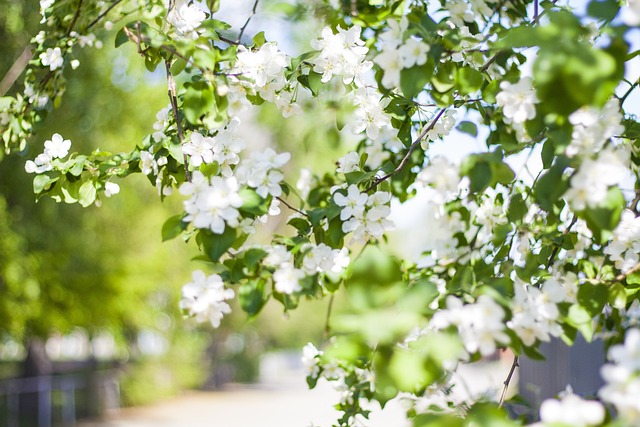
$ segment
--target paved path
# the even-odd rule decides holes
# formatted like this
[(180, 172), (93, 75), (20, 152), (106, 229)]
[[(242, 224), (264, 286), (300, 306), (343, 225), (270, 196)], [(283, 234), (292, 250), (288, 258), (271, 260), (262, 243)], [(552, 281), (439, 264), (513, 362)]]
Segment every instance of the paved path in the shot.
[[(329, 384), (320, 382), (315, 390), (308, 390), (302, 372), (279, 379), (278, 383), (272, 382), (256, 386), (231, 386), (223, 391), (215, 392), (190, 392), (175, 398), (146, 407), (122, 409), (112, 415), (105, 421), (80, 423), (77, 427), (308, 427), (312, 426), (329, 427), (337, 420), (338, 413), (333, 408), (339, 397)], [(496, 393), (510, 368), (508, 364), (497, 362), (485, 365), (481, 370), (474, 367), (463, 367), (460, 392), (475, 394), (491, 388)], [(399, 403), (392, 401), (382, 411), (374, 409), (367, 427), (406, 427), (410, 425), (405, 419), (403, 409)]]

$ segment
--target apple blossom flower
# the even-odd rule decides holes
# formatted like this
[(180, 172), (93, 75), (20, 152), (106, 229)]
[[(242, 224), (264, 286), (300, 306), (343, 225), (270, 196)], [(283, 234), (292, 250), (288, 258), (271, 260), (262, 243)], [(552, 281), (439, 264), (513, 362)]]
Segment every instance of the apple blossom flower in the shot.
[(535, 90), (532, 86), (532, 79), (529, 77), (525, 77), (515, 84), (504, 80), (500, 85), (501, 90), (496, 97), (497, 105), (503, 108), (503, 112), (505, 119), (505, 123), (523, 124), (525, 121), (533, 119), (536, 115), (535, 104), (539, 102)]
[(234, 291), (230, 289), (225, 288), (222, 279), (219, 275), (215, 274), (208, 276), (201, 270), (197, 270), (192, 273), (192, 281), (183, 286), (182, 291), (182, 298), (180, 302), (180, 308), (187, 311), (189, 315), (194, 316), (198, 322), (209, 320), (215, 329), (219, 326), (224, 315), (231, 312), (231, 307), (225, 301), (234, 297)]
[(64, 60), (61, 49), (58, 47), (53, 48), (49, 48), (44, 52), (39, 55), (39, 57), (43, 66), (48, 66), (51, 72), (55, 70), (62, 67), (64, 63)]

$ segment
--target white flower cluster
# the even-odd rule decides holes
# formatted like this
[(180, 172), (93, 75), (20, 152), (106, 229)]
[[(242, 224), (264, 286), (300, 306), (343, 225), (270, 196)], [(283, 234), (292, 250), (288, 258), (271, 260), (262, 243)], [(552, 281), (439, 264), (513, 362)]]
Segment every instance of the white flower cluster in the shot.
[(319, 56), (315, 59), (313, 71), (317, 73), (322, 74), (321, 81), (325, 83), (329, 82), (333, 76), (341, 76), (344, 84), (354, 83), (358, 86), (364, 86), (364, 73), (371, 69), (373, 64), (365, 59), (368, 49), (360, 38), (361, 28), (356, 25), (346, 30), (338, 26), (337, 31), (335, 35), (330, 27), (325, 27), (321, 32), (321, 37), (311, 41), (312, 48), (320, 51)]
[(570, 181), (570, 187), (565, 194), (566, 199), (568, 200), (572, 208), (579, 211), (588, 208), (595, 208), (605, 200), (610, 186), (620, 185), (627, 176), (629, 168), (629, 158), (630, 154), (627, 147), (623, 146), (616, 147), (608, 147), (599, 152), (595, 159), (589, 158), (585, 158), (582, 162), (578, 170), (572, 177)]
[(169, 124), (171, 111), (171, 106), (161, 109), (156, 115), (156, 121), (153, 125), (153, 129), (156, 131), (152, 135), (153, 141), (158, 142), (165, 138), (166, 138), (165, 131)]
[(72, 143), (69, 139), (65, 140), (60, 134), (55, 133), (50, 140), (45, 141), (44, 146), (44, 152), (40, 154), (33, 160), (28, 160), (25, 165), (25, 169), (27, 173), (35, 173), (40, 174), (51, 170), (54, 168), (52, 162), (55, 158), (62, 158), (67, 156)]
[[(308, 343), (303, 349), (303, 354), (301, 360), (309, 378), (317, 379), (320, 376), (329, 381), (340, 396), (340, 403), (345, 404), (352, 404), (354, 401), (354, 394), (352, 388), (346, 383), (346, 379), (348, 372), (337, 364), (332, 362), (322, 364), (321, 357), (324, 353), (317, 349), (312, 343)], [(374, 382), (373, 374), (370, 370), (355, 368), (356, 379), (359, 384), (368, 384), (373, 392)]]
[(630, 26), (635, 26), (640, 25), (640, 0), (626, 0), (625, 5), (627, 7), (623, 7), (621, 11), (621, 16), (624, 23)]
[(180, 308), (187, 311), (189, 315), (194, 316), (198, 322), (210, 321), (213, 327), (218, 327), (224, 315), (230, 313), (231, 309), (229, 305), (226, 301), (234, 297), (234, 291), (230, 289), (226, 289), (221, 277), (215, 274), (208, 276), (201, 270), (197, 270), (192, 273), (192, 281), (183, 286), (182, 291), (182, 297), (180, 303)]
[(292, 253), (283, 245), (274, 245), (267, 248), (268, 254), (262, 263), (266, 266), (273, 267), (276, 269), (273, 275), (275, 290), (281, 293), (290, 294), (301, 290), (300, 280), (309, 275), (313, 275), (317, 273), (326, 273), (341, 274), (348, 265), (350, 261), (347, 248), (337, 249), (333, 249), (323, 243), (316, 245), (309, 243), (301, 249), (306, 252), (302, 261), (301, 269), (295, 268)]
[(575, 427), (585, 427), (601, 425), (605, 418), (605, 411), (604, 407), (600, 402), (585, 400), (579, 396), (573, 393), (569, 386), (567, 392), (562, 392), (559, 400), (553, 399), (546, 399), (542, 404), (540, 408), (540, 413), (541, 425), (546, 426), (564, 425)]
[(179, 36), (194, 39), (198, 37), (197, 29), (207, 17), (209, 11), (203, 2), (188, 0), (176, 0), (174, 7), (171, 9), (167, 15), (167, 20), (176, 30)]
[(535, 118), (536, 114), (535, 104), (539, 103), (535, 90), (532, 86), (532, 79), (529, 77), (525, 77), (515, 84), (505, 81), (501, 82), (500, 87), (502, 90), (496, 96), (497, 105), (503, 108), (504, 121), (508, 124), (513, 124), (516, 126), (521, 126), (528, 120)]
[(593, 107), (584, 107), (573, 113), (569, 116), (569, 121), (573, 125), (573, 129), (571, 142), (566, 150), (567, 156), (588, 156), (596, 153), (600, 151), (608, 140), (615, 136), (623, 134), (625, 128), (621, 123), (623, 118), (620, 109), (619, 101), (615, 98), (611, 98), (602, 109), (597, 109)]
[(453, 326), (457, 328), (466, 350), (471, 354), (478, 352), (484, 356), (488, 356), (495, 352), (499, 345), (507, 345), (510, 340), (505, 331), (504, 321), (505, 311), (493, 299), (485, 295), (480, 295), (474, 303), (465, 305), (458, 297), (451, 295), (446, 298), (446, 309), (438, 310), (433, 316), (430, 322), (430, 327), (439, 330)]
[(64, 63), (64, 58), (61, 50), (58, 46), (54, 48), (49, 48), (44, 52), (40, 53), (39, 57), (41, 62), (43, 66), (48, 67), (52, 71), (62, 67)]
[(235, 227), (239, 225), (240, 214), (238, 208), (244, 204), (239, 194), (239, 185), (235, 177), (224, 178), (219, 176), (214, 176), (208, 179), (199, 171), (195, 171), (192, 175), (192, 181), (183, 183), (180, 187), (180, 194), (191, 197), (183, 203), (187, 215), (183, 218), (183, 222), (192, 222), (194, 227), (200, 229), (209, 229), (216, 234), (224, 233), (226, 226)]
[(388, 25), (389, 29), (379, 37), (382, 43), (382, 51), (374, 58), (374, 62), (380, 66), (384, 72), (381, 84), (388, 89), (396, 89), (400, 84), (400, 74), (403, 69), (407, 69), (417, 65), (424, 65), (428, 59), (427, 56), (430, 50), (430, 46), (423, 41), (412, 36), (405, 39), (405, 33), (408, 27), (408, 20), (404, 16), (400, 21), (394, 20), (389, 20)]
[(601, 369), (601, 374), (606, 384), (599, 391), (599, 395), (602, 400), (612, 404), (625, 425), (640, 425), (640, 329), (635, 328), (627, 331), (624, 344), (612, 346), (608, 352), (608, 358), (612, 363), (604, 365)]
[(446, 111), (425, 135), (421, 142), (421, 147), (425, 150), (427, 150), (430, 142), (437, 140), (449, 135), (450, 132), (454, 127), (456, 123), (456, 112), (450, 109)]
[(440, 156), (436, 156), (419, 172), (416, 178), (416, 184), (432, 189), (433, 197), (439, 202), (444, 202), (449, 200), (458, 193), (458, 187), (461, 181), (458, 167), (445, 157)]
[(220, 173), (225, 177), (230, 177), (233, 173), (232, 166), (237, 165), (240, 161), (239, 153), (245, 148), (245, 143), (238, 135), (237, 130), (240, 123), (238, 119), (232, 119), (226, 127), (218, 132), (215, 136), (211, 137), (204, 136), (198, 132), (193, 132), (190, 137), (190, 141), (183, 143), (183, 153), (189, 156), (190, 164), (195, 167), (205, 164), (217, 162), (220, 168)]
[(348, 187), (346, 196), (337, 190), (334, 194), (334, 200), (336, 204), (342, 208), (340, 218), (343, 222), (342, 229), (344, 233), (354, 232), (353, 238), (355, 242), (365, 242), (372, 238), (376, 239), (381, 238), (385, 231), (391, 230), (394, 226), (392, 222), (387, 218), (390, 213), (389, 203), (392, 195), (388, 192), (378, 191), (371, 195), (360, 192), (356, 185), (353, 184)]
[(336, 274), (341, 274), (348, 265), (350, 261), (347, 248), (338, 249), (334, 249), (323, 243), (317, 245), (309, 244), (301, 249), (304, 251), (308, 250), (303, 259), (302, 268), (304, 272), (310, 275), (317, 273), (325, 273), (330, 272)]
[[(288, 117), (302, 113), (302, 109), (295, 99), (293, 92), (287, 86), (287, 82), (284, 74), (285, 70), (290, 64), (290, 58), (271, 41), (262, 45), (258, 50), (252, 51), (243, 46), (238, 46), (237, 60), (231, 72), (251, 81), (250, 89), (255, 91), (265, 100), (274, 103), (281, 111), (284, 117)], [(236, 80), (241, 86), (246, 84), (246, 80)]]
[(512, 318), (507, 323), (507, 327), (515, 332), (526, 346), (532, 346), (537, 340), (544, 341), (550, 341), (550, 336), (558, 337), (563, 333), (562, 329), (558, 322), (559, 314), (558, 303), (574, 301), (577, 291), (575, 277), (571, 274), (567, 280), (561, 280), (554, 278), (546, 280), (540, 289), (533, 286), (528, 286), (517, 281), (514, 285), (515, 295), (512, 307)]
[(372, 140), (377, 140), (381, 135), (382, 130), (391, 126), (391, 120), (387, 113), (385, 113), (384, 108), (388, 103), (388, 99), (383, 99), (378, 91), (368, 88), (360, 88), (355, 92), (354, 103), (356, 110), (354, 113), (355, 121), (353, 125), (353, 132), (357, 134), (365, 132), (367, 137)]
[(613, 233), (613, 237), (608, 246), (604, 249), (604, 253), (610, 256), (611, 260), (615, 262), (615, 266), (623, 273), (627, 273), (638, 264), (640, 251), (640, 217), (636, 217), (634, 213), (630, 210), (626, 210), (622, 213), (620, 221)]
[(268, 148), (261, 152), (254, 152), (248, 159), (242, 160), (234, 172), (240, 183), (245, 184), (254, 189), (263, 198), (267, 198), (269, 194), (274, 197), (279, 197), (282, 193), (282, 189), (279, 183), (285, 178), (280, 168), (286, 164), (291, 156), (288, 152), (277, 154), (272, 148)]

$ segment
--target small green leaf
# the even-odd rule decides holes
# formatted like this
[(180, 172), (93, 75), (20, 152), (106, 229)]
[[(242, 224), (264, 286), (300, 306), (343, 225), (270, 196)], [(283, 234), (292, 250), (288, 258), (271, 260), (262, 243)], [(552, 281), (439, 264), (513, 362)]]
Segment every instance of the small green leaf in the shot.
[(476, 124), (472, 122), (468, 121), (461, 121), (456, 127), (457, 130), (464, 133), (468, 134), (474, 137), (478, 136), (478, 129)]
[(189, 82), (184, 85), (186, 89), (183, 101), (183, 110), (186, 118), (191, 124), (196, 124), (200, 121), (200, 117), (214, 110), (215, 108), (215, 97), (212, 88), (207, 83), (199, 81), (201, 82)]
[(183, 221), (183, 215), (179, 214), (171, 217), (166, 220), (162, 227), (162, 240), (163, 242), (174, 238), (181, 234), (187, 227), (187, 223)]
[(79, 197), (78, 201), (82, 207), (86, 207), (90, 205), (95, 201), (97, 192), (93, 182), (91, 181), (86, 181), (80, 186), (79, 193)]
[(469, 94), (477, 91), (481, 89), (484, 82), (484, 78), (480, 72), (470, 67), (462, 67), (457, 70), (456, 77), (456, 86), (461, 94)]
[(243, 284), (238, 289), (238, 297), (241, 308), (250, 316), (255, 316), (262, 310), (269, 298), (268, 294), (266, 292), (266, 284), (264, 280), (260, 279), (257, 279)]
[(215, 234), (208, 230), (202, 230), (198, 233), (197, 238), (198, 241), (202, 246), (209, 259), (213, 262), (217, 262), (220, 258), (233, 244), (236, 239), (236, 230), (226, 225), (224, 232), (221, 234)]

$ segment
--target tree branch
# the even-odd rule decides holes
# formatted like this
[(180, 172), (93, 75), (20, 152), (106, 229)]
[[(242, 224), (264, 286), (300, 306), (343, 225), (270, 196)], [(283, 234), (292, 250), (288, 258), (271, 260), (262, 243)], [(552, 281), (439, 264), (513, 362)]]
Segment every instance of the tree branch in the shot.
[(238, 36), (236, 42), (238, 44), (240, 43), (245, 30), (253, 17), (256, 13), (258, 4), (260, 0), (255, 0), (250, 16), (249, 16), (244, 24), (241, 28)]
[[(168, 94), (174, 119), (176, 123), (177, 131), (180, 144), (182, 146), (184, 140), (182, 126), (180, 121), (177, 100), (177, 94), (175, 81), (170, 71), (171, 64), (170, 60), (165, 60), (165, 65), (167, 78), (168, 90)], [(189, 164), (187, 155), (183, 153), (185, 176), (187, 181), (191, 182), (191, 175), (188, 168)]]
[(4, 96), (9, 90), (17, 80), (23, 72), (27, 66), (29, 61), (32, 57), (31, 47), (32, 46), (28, 45), (19, 56), (12, 65), (0, 82), (0, 96)]
[(82, 6), (83, 0), (79, 0), (78, 5), (78, 6), (74, 15), (67, 31), (67, 36), (69, 36), (73, 30), (74, 27), (80, 15), (80, 13)]
[(507, 377), (503, 383), (504, 386), (501, 395), (499, 402), (499, 407), (502, 407), (510, 383), (514, 373), (517, 367), (519, 367), (519, 357), (516, 355), (514, 355), (514, 359)]
[(280, 197), (276, 197), (277, 201), (278, 200), (290, 209), (304, 216), (308, 217), (308, 215), (307, 213), (292, 206), (290, 204)]
[(376, 179), (366, 190), (367, 192), (375, 188), (382, 182), (386, 180), (399, 172), (404, 168), (410, 157), (417, 147), (425, 137), (429, 131), (433, 129), (433, 128), (437, 122), (442, 116), (446, 110), (446, 108), (442, 108), (428, 126), (424, 128), (420, 135), (417, 138), (411, 145), (408, 151), (401, 161), (399, 165), (391, 172), (381, 177)]
[(116, 0), (103, 12), (100, 14), (92, 21), (86, 26), (85, 30), (89, 30), (91, 28), (95, 25), (103, 18), (116, 6), (123, 1), (121, 0)]

